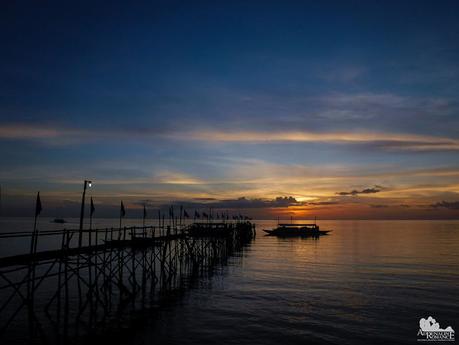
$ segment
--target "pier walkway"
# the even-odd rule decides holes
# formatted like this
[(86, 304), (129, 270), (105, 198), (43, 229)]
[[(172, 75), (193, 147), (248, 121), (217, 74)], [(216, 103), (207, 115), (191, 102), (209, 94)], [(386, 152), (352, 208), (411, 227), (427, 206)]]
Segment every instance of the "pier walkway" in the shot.
[[(153, 226), (76, 230), (64, 230), (43, 231), (35, 234), (28, 232), (0, 233), (0, 242), (21, 238), (26, 241), (31, 241), (31, 249), (29, 253), (0, 258), (0, 342), (7, 343), (11, 339), (23, 339), (25, 343), (64, 344), (86, 342), (102, 338), (126, 328), (133, 322), (150, 315), (171, 296), (181, 296), (196, 279), (221, 267), (234, 252), (243, 250), (255, 236), (255, 226), (249, 222), (227, 222), (223, 223), (196, 223), (185, 226)], [(37, 242), (42, 243), (53, 237), (53, 244), (59, 238), (60, 247), (37, 251)]]

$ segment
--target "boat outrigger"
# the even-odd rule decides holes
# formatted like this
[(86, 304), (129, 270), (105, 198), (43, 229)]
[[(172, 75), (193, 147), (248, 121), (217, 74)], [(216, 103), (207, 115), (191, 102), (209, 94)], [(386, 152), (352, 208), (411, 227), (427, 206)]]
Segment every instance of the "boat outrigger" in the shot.
[(287, 224), (278, 224), (278, 227), (272, 230), (262, 230), (270, 236), (289, 237), (289, 236), (306, 237), (318, 237), (323, 235), (327, 235), (331, 230), (320, 230), (319, 226), (314, 223), (308, 224), (296, 224), (291, 223)]

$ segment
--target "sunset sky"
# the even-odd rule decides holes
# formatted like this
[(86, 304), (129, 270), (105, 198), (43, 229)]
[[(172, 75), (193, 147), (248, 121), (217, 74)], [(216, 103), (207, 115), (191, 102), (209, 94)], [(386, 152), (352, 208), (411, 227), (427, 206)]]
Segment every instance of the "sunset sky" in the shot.
[(95, 182), (88, 195), (94, 196), (98, 216), (115, 216), (121, 198), (132, 216), (139, 215), (142, 203), (153, 209), (173, 203), (193, 210), (211, 208), (262, 218), (288, 217), (307, 218), (459, 218), (459, 1), (198, 1), (130, 2), (105, 6), (100, 2), (43, 2), (3, 1), (0, 7), (0, 131), (2, 215), (32, 216), (35, 193), (41, 192), (44, 215), (78, 216), (83, 179)]

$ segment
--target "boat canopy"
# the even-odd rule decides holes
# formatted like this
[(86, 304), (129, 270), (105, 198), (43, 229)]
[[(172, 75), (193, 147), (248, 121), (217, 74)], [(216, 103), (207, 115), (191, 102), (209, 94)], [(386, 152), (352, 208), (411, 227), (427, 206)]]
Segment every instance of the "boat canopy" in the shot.
[(280, 223), (282, 224), (278, 224), (278, 226), (283, 227), (299, 227), (303, 228), (304, 227), (309, 227), (316, 228), (319, 226), (316, 224), (311, 223), (307, 224), (296, 224)]

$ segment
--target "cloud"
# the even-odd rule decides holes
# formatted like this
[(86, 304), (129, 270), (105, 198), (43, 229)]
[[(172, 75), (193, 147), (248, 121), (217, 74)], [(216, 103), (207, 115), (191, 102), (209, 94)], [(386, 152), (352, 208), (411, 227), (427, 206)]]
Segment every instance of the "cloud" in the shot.
[(241, 197), (236, 199), (227, 199), (212, 203), (212, 207), (219, 208), (271, 208), (295, 206), (296, 205), (301, 205), (302, 203), (298, 201), (294, 197), (290, 196), (286, 197), (276, 197), (275, 199), (269, 200), (258, 198), (253, 199), (249, 199), (245, 197)]
[(356, 81), (360, 78), (367, 72), (367, 68), (363, 66), (354, 66), (350, 65), (348, 66), (341, 66), (337, 67), (327, 66), (328, 68), (326, 70), (320, 71), (318, 77), (328, 82), (337, 83), (335, 82), (344, 83), (348, 83)]
[(273, 206), (278, 207), (289, 206), (301, 204), (293, 197), (291, 196), (287, 197), (278, 197), (270, 202)]
[(90, 128), (80, 127), (70, 127), (62, 125), (53, 125), (49, 124), (43, 125), (20, 123), (0, 123), (0, 139), (13, 140), (22, 140), (37, 141), (53, 145), (71, 145), (81, 143), (85, 143), (103, 140), (119, 140), (121, 139), (134, 141), (147, 138), (151, 140), (157, 138), (161, 138), (163, 133), (168, 131), (162, 128), (161, 131), (156, 128), (144, 128), (126, 127), (122, 128), (112, 127), (99, 127), (95, 126)]
[(38, 126), (25, 125), (17, 124), (7, 125), (9, 124), (4, 124), (0, 126), (0, 138), (5, 139), (43, 139), (54, 138), (61, 135), (62, 131), (58, 128)]
[(308, 205), (315, 206), (332, 205), (335, 205), (340, 203), (337, 201), (323, 201), (321, 202), (309, 202), (305, 203)]
[(381, 192), (382, 188), (380, 187), (378, 188), (369, 188), (358, 191), (359, 190), (353, 190), (349, 192), (338, 192), (335, 194), (342, 196), (350, 196), (348, 195), (354, 196), (360, 194), (371, 194)]
[[(319, 206), (336, 205), (341, 202), (335, 201), (300, 201), (292, 196), (280, 196), (272, 199), (252, 198), (241, 197), (233, 199), (229, 199), (214, 201), (216, 199), (209, 198), (211, 202), (202, 204), (198, 203), (193, 204), (189, 202), (181, 202), (179, 201), (173, 203), (180, 204), (186, 203), (193, 207), (201, 207), (224, 208), (283, 208), (303, 206)], [(206, 197), (201, 199), (207, 199)]]
[(378, 93), (365, 92), (361, 93), (334, 93), (317, 97), (317, 102), (321, 104), (324, 109), (334, 110), (341, 109), (355, 114), (359, 117), (371, 117), (392, 116), (409, 115), (416, 113), (435, 115), (440, 115), (452, 113), (457, 105), (453, 100), (444, 98), (428, 97), (411, 97), (388, 93)]
[(398, 207), (403, 208), (409, 208), (412, 206), (405, 204), (401, 204), (399, 205), (398, 206)]
[(167, 208), (170, 204), (187, 208), (196, 209), (206, 209), (210, 208), (217, 209), (243, 209), (266, 208), (278, 208), (304, 205), (305, 203), (299, 201), (295, 198), (291, 196), (281, 196), (273, 199), (249, 198), (243, 197), (232, 199), (217, 200), (213, 198), (194, 198), (191, 200), (176, 200), (167, 205), (160, 203), (156, 200), (145, 199), (134, 203), (138, 205), (146, 205), (150, 207), (161, 208)]
[(212, 129), (208, 130), (203, 130), (183, 132), (178, 136), (171, 134), (172, 137), (184, 140), (193, 140), (211, 142), (265, 143), (271, 143), (275, 142), (286, 143), (313, 143), (342, 144), (355, 145), (360, 144), (377, 148), (392, 150), (421, 151), (454, 151), (459, 150), (459, 140), (450, 138), (401, 133), (367, 132), (322, 132), (300, 131), (223, 131)]
[(378, 209), (379, 208), (398, 208), (409, 208), (412, 206), (405, 204), (390, 205), (386, 204), (370, 204), (369, 207)]
[(299, 130), (266, 130), (246, 131), (242, 130), (224, 131), (217, 128), (181, 130), (167, 130), (127, 128), (73, 128), (49, 126), (40, 126), (21, 124), (0, 124), (0, 139), (15, 140), (27, 140), (40, 141), (55, 145), (60, 144), (71, 144), (102, 140), (152, 141), (156, 139), (179, 141), (194, 141), (240, 143), (323, 143), (339, 145), (354, 145), (361, 144), (371, 147), (390, 150), (429, 151), (459, 151), (459, 140), (452, 138), (404, 133), (375, 132), (363, 131), (356, 132), (350, 131), (338, 131), (326, 132)]
[(435, 208), (444, 208), (454, 210), (459, 210), (459, 201), (447, 202), (449, 201), (443, 201), (432, 204), (431, 203), (430, 207)]

